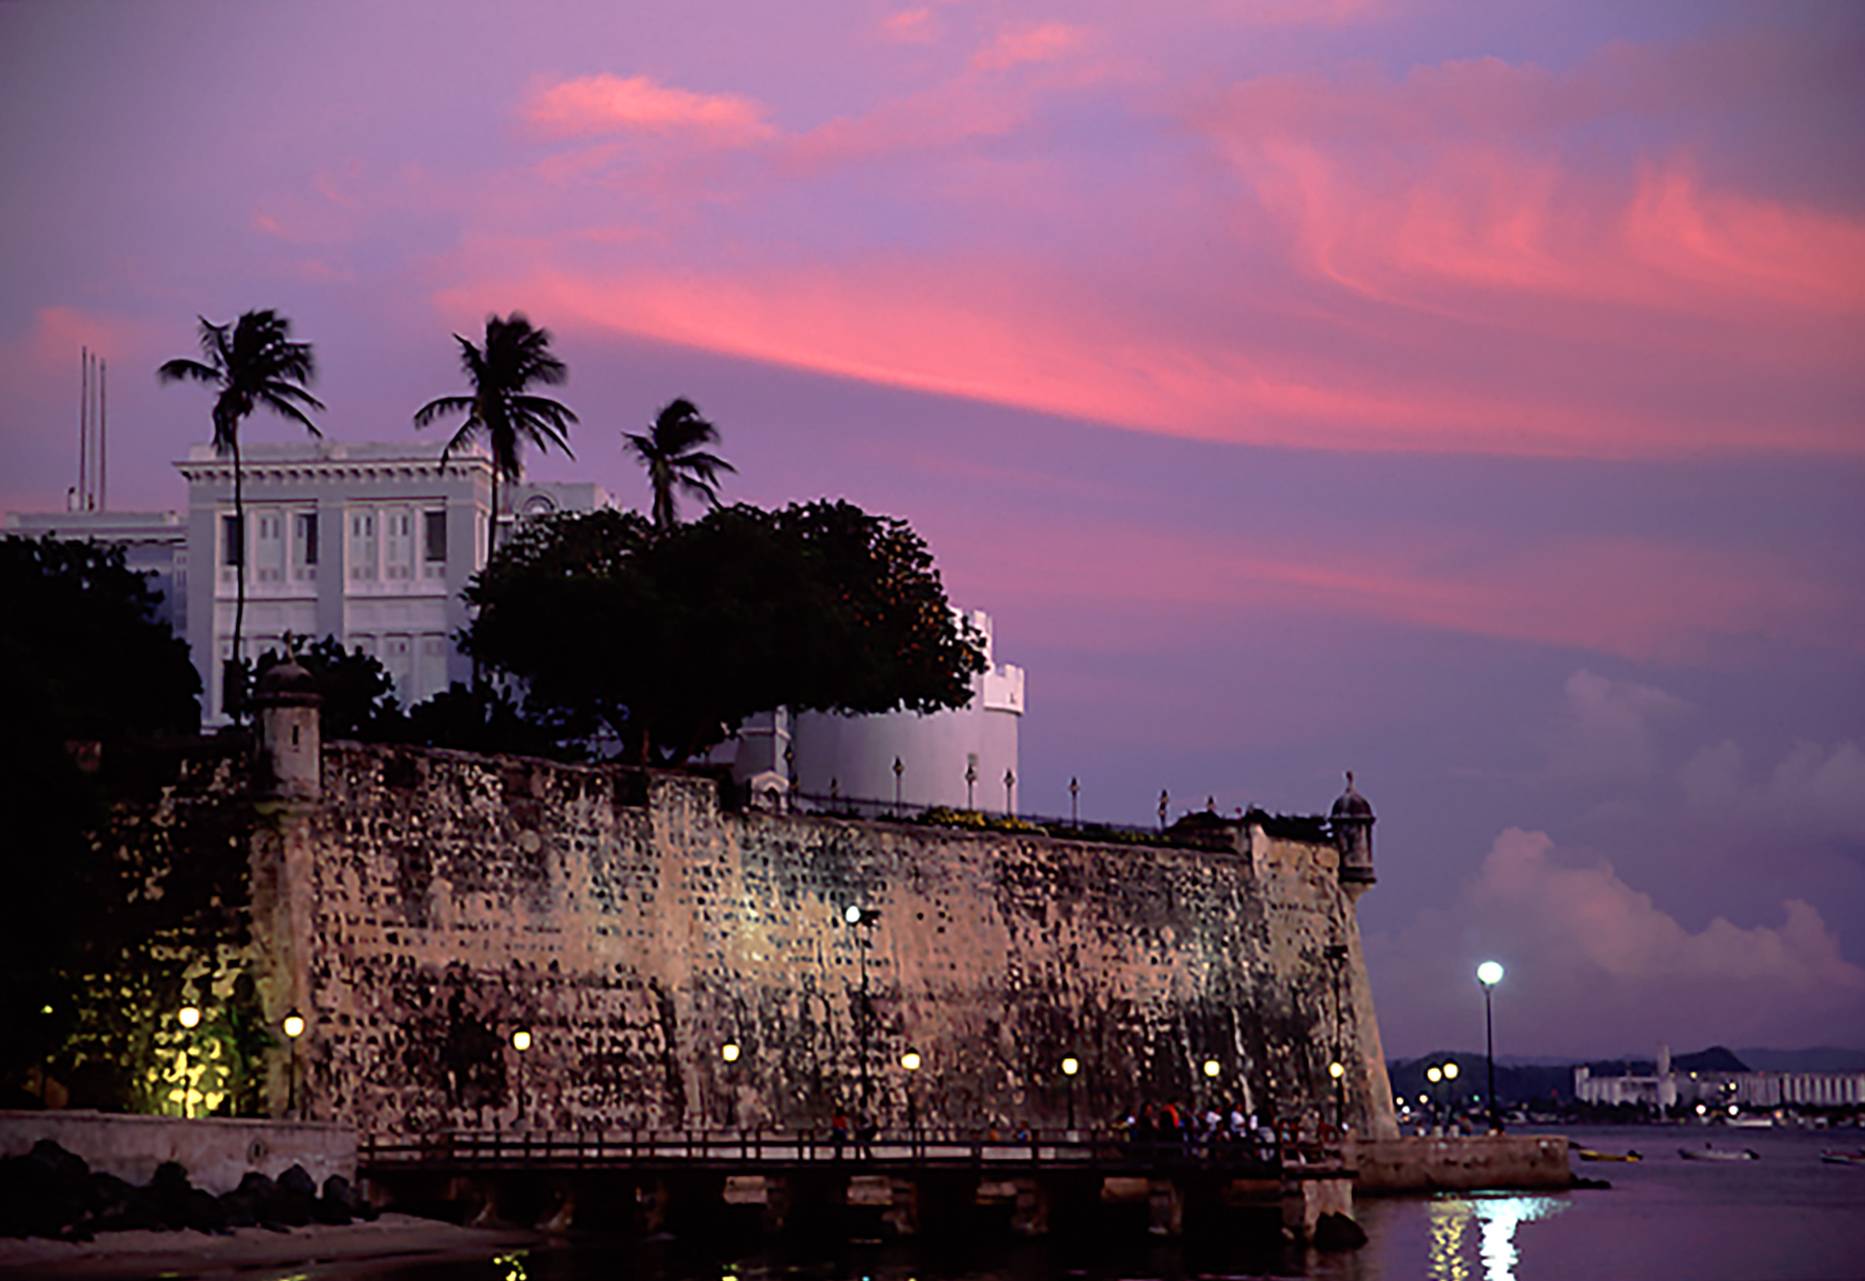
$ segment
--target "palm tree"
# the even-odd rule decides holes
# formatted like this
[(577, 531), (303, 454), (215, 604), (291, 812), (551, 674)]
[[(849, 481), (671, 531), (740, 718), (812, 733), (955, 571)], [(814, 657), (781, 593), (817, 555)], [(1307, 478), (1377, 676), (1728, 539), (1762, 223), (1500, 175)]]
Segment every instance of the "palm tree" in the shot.
[(240, 423), (262, 405), (303, 425), (313, 436), (322, 436), (304, 409), (324, 410), (326, 406), (303, 387), (316, 378), (312, 344), (290, 340), (291, 322), (271, 309), (244, 312), (234, 325), (216, 324), (198, 316), (198, 340), (203, 359), (179, 358), (164, 362), (157, 371), (160, 382), (193, 380), (219, 389), (212, 409), (213, 445), (217, 453), (231, 457), (234, 482), (236, 599), (231, 663), (222, 668), (222, 710), (239, 710), (228, 696), (229, 676), (240, 670), (246, 583), (246, 556), (240, 437)]
[(491, 510), (488, 519), (488, 558), (496, 549), (499, 480), (515, 483), (524, 474), (520, 448), (527, 441), (545, 452), (552, 444), (574, 458), (564, 434), (579, 419), (559, 401), (525, 392), (531, 384), (560, 385), (567, 379), (567, 366), (550, 351), (550, 331), (534, 327), (522, 313), (514, 312), (507, 319), (492, 315), (487, 318), (483, 348), (457, 334), (453, 335), (461, 350), (461, 363), (473, 390), (471, 394), (437, 397), (414, 413), (415, 426), (424, 427), (442, 415), (467, 414), (442, 453), (443, 468), (453, 452), (483, 437), (492, 455)]
[(624, 433), (626, 450), (646, 467), (653, 496), (652, 517), (657, 529), (669, 529), (676, 521), (675, 490), (683, 490), (717, 507), (719, 501), (717, 491), (718, 472), (735, 473), (735, 469), (724, 460), (700, 447), (718, 442), (719, 433), (690, 400), (677, 397), (658, 413), (648, 434)]

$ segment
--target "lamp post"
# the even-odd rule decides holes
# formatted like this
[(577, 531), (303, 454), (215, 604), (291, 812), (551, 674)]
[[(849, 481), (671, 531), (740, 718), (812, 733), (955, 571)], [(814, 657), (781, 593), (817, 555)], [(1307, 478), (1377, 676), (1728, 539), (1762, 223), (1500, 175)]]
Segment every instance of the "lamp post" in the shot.
[(288, 1117), (298, 1120), (298, 1109), (296, 1095), (296, 1082), (298, 1071), (298, 1043), (306, 1028), (304, 1017), (294, 1009), (283, 1018), (281, 1026), (289, 1046), (288, 1075)]
[(1492, 991), (1505, 975), (1504, 966), (1493, 960), (1488, 960), (1478, 966), (1476, 975), (1485, 997), (1487, 1088), (1489, 1123), (1491, 1133), (1499, 1133), (1501, 1129), (1497, 1104), (1494, 1063)]
[(1014, 790), (1016, 782), (1016, 776), (1013, 769), (1007, 768), (1003, 779), (1006, 795), (1006, 801), (1005, 810), (1006, 816), (1013, 817), (1015, 813), (1014, 798)]
[(1442, 1128), (1441, 1092), (1439, 1088), (1442, 1078), (1442, 1069), (1434, 1063), (1426, 1068), (1426, 1079), (1431, 1086), (1432, 1106), (1434, 1128)]
[(1454, 1082), (1458, 1077), (1460, 1070), (1459, 1065), (1453, 1061), (1447, 1061), (1443, 1066), (1443, 1075), (1445, 1083), (1447, 1102), (1447, 1113), (1455, 1114), (1455, 1091)]
[(1078, 799), (1080, 787), (1077, 777), (1072, 776), (1069, 785), (1069, 791), (1071, 799), (1071, 826), (1078, 829), (1080, 826), (1079, 822)]
[(902, 807), (902, 783), (905, 766), (900, 757), (896, 756), (893, 761), (892, 768), (895, 779), (895, 790), (894, 807), (896, 815), (900, 814)]
[(1328, 1065), (1328, 1071), (1335, 1087), (1336, 1114), (1335, 1129), (1339, 1132), (1344, 1126), (1344, 1088), (1345, 1066), (1337, 1058)]
[(199, 1007), (189, 1004), (182, 1007), (177, 1013), (177, 1021), (188, 1035), (185, 1041), (182, 1076), (184, 1119), (192, 1119), (195, 1092), (193, 1073), (198, 1073), (199, 1069), (193, 1062), (198, 1057), (194, 1032), (202, 1020), (202, 1013)]
[(900, 1064), (902, 1068), (908, 1075), (906, 1090), (907, 1102), (907, 1125), (910, 1143), (918, 1146), (918, 1122), (916, 1100), (915, 1078), (922, 1065), (922, 1057), (917, 1051), (907, 1050), (901, 1055)]
[(730, 1068), (740, 1060), (742, 1051), (741, 1046), (733, 1041), (726, 1041), (720, 1048), (720, 1057), (727, 1069), (726, 1093), (727, 1109), (726, 1121), (728, 1130), (736, 1127), (736, 1091), (730, 1077)]
[(1162, 789), (1158, 804), (1158, 817), (1160, 829), (1164, 830), (1169, 809), (1169, 797), (1167, 789)]
[(1063, 1058), (1060, 1067), (1066, 1083), (1067, 1113), (1067, 1127), (1071, 1140), (1075, 1137), (1076, 1126), (1075, 1083), (1080, 1070), (1080, 1062), (1077, 1057), (1070, 1055)]
[(866, 1125), (872, 1121), (869, 1064), (870, 1005), (867, 955), (869, 932), (878, 919), (880, 913), (851, 903), (843, 911), (843, 919), (848, 926), (857, 931), (855, 935), (859, 972), (859, 984), (857, 1016), (858, 1065), (861, 1106), (861, 1124)]
[(528, 1029), (521, 1027), (512, 1032), (510, 1042), (513, 1049), (519, 1056), (515, 1073), (515, 1100), (517, 1105), (516, 1114), (520, 1120), (525, 1116), (525, 1101), (523, 1085), (523, 1056), (531, 1048), (533, 1040), (532, 1034)]

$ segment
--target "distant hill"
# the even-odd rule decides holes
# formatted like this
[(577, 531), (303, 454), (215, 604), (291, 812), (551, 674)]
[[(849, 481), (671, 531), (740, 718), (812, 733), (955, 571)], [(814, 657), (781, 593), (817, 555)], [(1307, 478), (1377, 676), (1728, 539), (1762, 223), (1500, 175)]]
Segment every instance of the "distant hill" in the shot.
[(1745, 1048), (1737, 1051), (1739, 1057), (1757, 1070), (1789, 1072), (1848, 1072), (1865, 1071), (1865, 1050), (1833, 1047), (1815, 1047), (1799, 1050), (1782, 1050), (1762, 1048)]

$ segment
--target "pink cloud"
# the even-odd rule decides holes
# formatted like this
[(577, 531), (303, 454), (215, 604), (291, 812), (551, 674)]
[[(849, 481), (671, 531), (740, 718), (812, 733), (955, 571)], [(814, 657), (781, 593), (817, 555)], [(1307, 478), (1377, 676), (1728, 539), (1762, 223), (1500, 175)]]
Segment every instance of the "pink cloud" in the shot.
[[(1592, 652), (1640, 661), (1709, 662), (1729, 640), (1775, 638), (1856, 654), (1861, 648), (1855, 620), (1846, 613), (1847, 584), (1815, 578), (1789, 559), (1642, 538), (1556, 536), (1517, 549), (1441, 535), (1383, 538), (1346, 552), (1291, 537), (1273, 545), (1256, 540), (1245, 550), (1230, 536), (1167, 532), (1106, 517), (1087, 522), (1046, 515), (1038, 522), (1018, 518), (1014, 506), (976, 515), (941, 535), (940, 554), (981, 598), (1010, 598), (1047, 610), (1121, 602), (1122, 612), (1213, 617), (1246, 604), (1254, 612), (1369, 619), (1432, 630)], [(1663, 691), (1598, 678), (1581, 671), (1567, 693), (1596, 732), (1603, 720), (1665, 718), (1683, 707)]]
[(776, 131), (766, 120), (763, 106), (739, 95), (698, 93), (660, 84), (646, 76), (619, 77), (605, 73), (564, 80), (544, 87), (531, 96), (522, 109), (523, 117), (543, 134), (565, 137), (623, 133), (681, 134), (688, 137), (701, 137), (726, 146), (744, 145), (773, 137)]
[(932, 11), (924, 7), (914, 7), (896, 11), (886, 16), (881, 22), (878, 29), (882, 38), (897, 43), (928, 43), (937, 37)]
[(1586, 1010), (1585, 1033), (1565, 1046), (1539, 1045), (1543, 1051), (1619, 1053), (1665, 1040), (1680, 1047), (1769, 1040), (1782, 1034), (1781, 1018), (1808, 1027), (1824, 1017), (1844, 1026), (1865, 1011), (1865, 969), (1843, 957), (1838, 940), (1815, 906), (1795, 898), (1778, 903), (1778, 923), (1741, 926), (1719, 916), (1692, 930), (1604, 862), (1582, 863), (1563, 858), (1547, 833), (1510, 828), (1499, 834), (1474, 879), (1448, 907), (1426, 911), (1400, 934), (1368, 938), (1369, 962), (1387, 996), (1402, 989), (1411, 1018), (1403, 1040), (1414, 1052), (1442, 1036), (1465, 1039), (1469, 975), (1478, 960), (1493, 956), (1507, 967), (1507, 1003), (1498, 1012), (1523, 1027), (1551, 1011)]
[(1077, 51), (1084, 44), (1087, 34), (1085, 28), (1058, 21), (1049, 21), (1006, 28), (972, 57), (972, 66), (978, 70), (1001, 71), (1027, 64), (1054, 61)]
[(1020, 263), (970, 259), (926, 266), (885, 259), (842, 269), (657, 272), (639, 271), (607, 279), (547, 270), (524, 280), (479, 284), (447, 291), (442, 301), (493, 299), (517, 291), (572, 323), (842, 376), (1049, 412), (1135, 429), (1219, 441), (1314, 449), (1490, 453), (1529, 456), (1647, 457), (1754, 451), (1860, 453), (1865, 443), (1850, 426), (1715, 419), (1695, 414), (1640, 413), (1586, 400), (1539, 400), (1522, 389), (1493, 394), (1449, 380), (1415, 381), (1302, 354), (1253, 355), (1221, 333), (1161, 333), (1140, 309), (1109, 305), (1082, 282)]
[(1691, 76), (1725, 66), (1728, 51), (1718, 44), (1664, 52), (1614, 47), (1565, 76), (1489, 58), (1440, 64), (1392, 81), (1367, 74), (1268, 77), (1238, 84), (1196, 114), (1196, 123), (1290, 236), (1310, 272), (1370, 299), (1476, 315), (1493, 304), (1481, 295), (1537, 295), (1683, 311), (1714, 307), (1733, 312), (1758, 302), (1823, 311), (1865, 310), (1865, 221), (1707, 184), (1684, 157), (1647, 162), (1633, 171), (1578, 162), (1540, 142), (1557, 129), (1660, 108), (1653, 85), (1701, 97)]

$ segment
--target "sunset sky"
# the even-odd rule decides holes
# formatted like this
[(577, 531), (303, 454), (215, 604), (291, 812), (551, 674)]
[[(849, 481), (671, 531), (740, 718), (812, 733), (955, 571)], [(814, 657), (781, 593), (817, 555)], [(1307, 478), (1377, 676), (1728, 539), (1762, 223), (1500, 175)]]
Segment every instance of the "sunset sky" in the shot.
[[(459, 383), (451, 338), (513, 308), (551, 329), (569, 366), (577, 459), (535, 459), (533, 477), (594, 480), (639, 507), (646, 487), (618, 443), (675, 394), (691, 397), (722, 429), (733, 498), (769, 504), (833, 494), (910, 520), (932, 545), (955, 601), (994, 614), (1000, 657), (1029, 668), (1020, 801), (1065, 814), (1073, 774), (1087, 814), (1143, 822), (1166, 787), (1178, 805), (1323, 810), (1350, 766), (1377, 808), (1380, 883), (1361, 908), (1389, 1051), (1482, 1044), (1474, 963), (1493, 954), (1511, 970), (1497, 1005), (1499, 1050), (1538, 1054), (1865, 1042), (1865, 8), (1853, 3), (1448, 4), (1415, 0), (1070, 0), (1053, 4), (340, 4), (13, 4), (0, 6), (0, 67), (11, 103), (0, 139), (0, 510), (56, 509), (74, 479), (79, 345), (109, 359), (112, 504), (153, 509), (182, 501), (171, 462), (208, 433), (204, 394), (155, 385), (156, 363), (192, 351), (195, 318), (276, 306), (317, 346), (330, 437), (413, 440), (412, 409)], [(289, 440), (284, 423), (257, 418), (248, 439)]]

